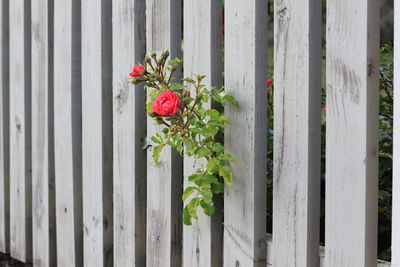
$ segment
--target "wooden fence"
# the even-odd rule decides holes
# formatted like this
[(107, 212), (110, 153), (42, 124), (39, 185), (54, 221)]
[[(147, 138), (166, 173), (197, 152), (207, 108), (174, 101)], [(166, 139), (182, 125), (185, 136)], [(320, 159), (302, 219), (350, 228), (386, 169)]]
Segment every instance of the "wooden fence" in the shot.
[[(328, 0), (326, 29), (327, 89), (326, 182), (326, 247), (319, 247), (321, 110), (321, 0), (275, 0), (274, 38), (275, 42), (274, 197), (273, 238), (266, 234), (266, 81), (268, 32), (267, 0), (224, 0), (224, 35), (222, 39), (222, 3), (216, 0), (0, 0), (0, 251), (35, 266), (198, 267), (257, 267), (262, 266), (287, 267), (377, 267), (378, 117), (378, 94), (379, 0)], [(233, 185), (225, 189), (224, 197), (218, 198), (216, 214), (212, 218), (201, 215), (193, 227), (181, 226), (181, 193), (183, 180), (199, 163), (190, 158), (181, 159), (175, 151), (167, 149), (161, 154), (159, 168), (151, 161), (151, 148), (143, 150), (141, 138), (159, 130), (145, 114), (146, 93), (141, 86), (130, 86), (128, 73), (133, 65), (142, 60), (146, 52), (159, 51), (169, 48), (172, 57), (183, 57), (184, 64), (181, 75), (205, 74), (207, 87), (225, 85), (227, 91), (240, 101), (241, 110), (226, 108), (226, 116), (232, 120), (224, 135), (227, 151), (239, 161), (232, 166), (235, 175)], [(400, 266), (400, 164), (394, 164), (392, 263), (380, 262), (378, 266)], [(399, 87), (400, 65), (396, 64), (394, 163), (400, 160), (400, 104)], [(395, 0), (395, 63), (400, 62), (400, 2)]]

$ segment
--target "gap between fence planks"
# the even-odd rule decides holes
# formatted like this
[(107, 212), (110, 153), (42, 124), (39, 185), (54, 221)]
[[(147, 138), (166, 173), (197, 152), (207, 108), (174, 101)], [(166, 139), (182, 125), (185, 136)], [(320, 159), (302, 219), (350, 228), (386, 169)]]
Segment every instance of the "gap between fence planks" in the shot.
[(265, 258), (266, 250), (265, 243), (266, 221), (266, 160), (267, 150), (266, 139), (267, 135), (266, 112), (266, 107), (267, 31), (267, 1), (261, 0), (244, 1), (240, 0), (225, 1), (225, 91), (238, 99), (240, 105), (240, 109), (227, 105), (225, 111), (226, 117), (230, 119), (232, 124), (228, 125), (225, 132), (225, 142), (226, 152), (236, 158), (237, 162), (231, 164), (234, 176), (232, 186), (225, 186), (224, 201), (224, 266), (259, 267), (266, 265)]
[[(147, 267), (167, 267), (172, 266), (177, 267), (181, 266), (182, 244), (182, 202), (181, 198), (182, 192), (182, 160), (179, 154), (176, 150), (166, 146), (160, 156), (160, 162), (158, 167), (153, 161), (151, 148), (148, 149), (147, 156), (147, 181), (148, 185), (147, 190)], [(147, 0), (146, 15), (147, 53), (157, 52), (159, 57), (164, 49), (169, 49), (170, 53), (170, 58), (174, 59), (177, 57), (181, 58), (181, 35), (182, 1), (178, 0)], [(160, 126), (156, 125), (152, 118), (147, 118), (147, 135), (149, 138), (161, 130)], [(177, 71), (175, 77), (180, 79), (180, 71)]]
[(141, 138), (146, 136), (146, 116), (145, 111), (146, 93), (142, 86), (134, 86), (129, 83), (129, 72), (133, 65), (143, 60), (145, 51), (145, 0), (128, 1), (124, 0), (113, 0), (113, 18), (113, 126), (114, 182), (114, 267), (137, 266), (146, 266), (146, 151), (142, 149)]
[(378, 123), (379, 89), (378, 83), (379, 75), (378, 69), (379, 63), (378, 55), (379, 47), (379, 1), (373, 0), (355, 0), (351, 1), (343, 0), (328, 1), (327, 12), (327, 112), (326, 174), (326, 266), (360, 266), (369, 267), (376, 266), (377, 252), (377, 229), (378, 215), (377, 211), (378, 175)]
[(392, 225), (392, 267), (400, 267), (400, 166), (398, 163), (400, 159), (400, 1), (394, 1), (394, 77), (394, 86), (393, 84), (394, 92), (394, 114), (393, 116), (394, 120), (393, 141), (393, 188)]
[(10, 248), (10, 232), (9, 211), (10, 201), (9, 160), (10, 153), (9, 149), (10, 145), (9, 129), (10, 125), (9, 102), (10, 98), (9, 93), (10, 88), (9, 79), (9, 0), (4, 0), (0, 2), (0, 87), (0, 149), (0, 175), (0, 251), (3, 253), (8, 253)]
[(31, 172), (31, 61), (31, 16), (30, 1), (18, 0), (12, 0), (10, 4), (10, 80), (12, 83), (10, 90), (10, 178), (10, 217), (10, 248), (11, 256), (22, 261), (31, 261), (32, 257), (32, 233)]
[(60, 267), (83, 266), (83, 243), (82, 236), (83, 230), (82, 217), (82, 130), (81, 103), (82, 99), (81, 82), (81, 1), (59, 0), (54, 11), (54, 106), (55, 166), (56, 188), (56, 217), (57, 239), (57, 265)]
[[(204, 82), (207, 89), (211, 89), (212, 86), (220, 87), (222, 82), (221, 46), (222, 32), (222, 10), (220, 1), (209, 0), (205, 1), (187, 0), (184, 4), (184, 77), (193, 77), (197, 75), (206, 75)], [(222, 195), (216, 195), (214, 198), (216, 210), (212, 218), (204, 214), (201, 208), (198, 211), (198, 220), (193, 222), (193, 226), (183, 226), (183, 266), (202, 267), (222, 267)], [(197, 160), (192, 157), (184, 156), (184, 177), (186, 186), (188, 177), (204, 164), (204, 161)], [(213, 105), (209, 103), (209, 108)]]
[(275, 4), (275, 53), (274, 76), (274, 143), (273, 220), (274, 246), (273, 265), (292, 266), (315, 267), (319, 266), (320, 179), (321, 123), (321, 24), (322, 9), (320, 0), (308, 0), (304, 1), (292, 0), (288, 1), (278, 0)]
[(55, 225), (54, 150), (54, 132), (53, 115), (54, 111), (53, 98), (53, 47), (53, 0), (38, 0), (32, 7), (32, 107), (32, 209), (33, 249), (33, 265), (39, 267), (48, 267), (56, 265), (56, 246)]

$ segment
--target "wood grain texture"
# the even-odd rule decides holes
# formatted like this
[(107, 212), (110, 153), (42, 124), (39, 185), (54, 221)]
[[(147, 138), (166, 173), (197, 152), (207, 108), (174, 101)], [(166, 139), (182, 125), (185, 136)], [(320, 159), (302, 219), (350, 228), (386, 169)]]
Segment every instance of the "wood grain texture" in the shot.
[(56, 216), (57, 238), (57, 265), (60, 267), (83, 266), (82, 215), (82, 155), (81, 82), (81, 35), (80, 22), (81, 0), (59, 0), (54, 11), (54, 113), (55, 163), (56, 191)]
[(266, 224), (266, 160), (267, 150), (266, 139), (267, 135), (266, 112), (266, 88), (267, 38), (267, 1), (259, 0), (244, 1), (238, 0), (225, 1), (225, 91), (238, 99), (240, 105), (240, 109), (227, 105), (225, 110), (226, 116), (231, 120), (232, 124), (228, 125), (225, 132), (225, 141), (226, 153), (231, 154), (237, 159), (237, 163), (231, 164), (234, 176), (232, 186), (225, 186), (224, 211), (224, 266), (248, 267), (265, 266), (266, 248), (265, 240)]
[(378, 161), (378, 94), (379, 62), (378, 58), (379, 44), (379, 0), (357, 0), (351, 1), (337, 0), (328, 2), (327, 13), (327, 125), (326, 158), (326, 266), (338, 266), (349, 267), (360, 266), (369, 267), (376, 266), (377, 252), (377, 225)]
[(38, 0), (32, 7), (32, 108), (32, 201), (33, 255), (33, 262), (35, 266), (41, 266), (46, 267), (55, 266), (56, 262), (55, 212), (54, 169), (54, 132), (53, 115), (54, 110), (53, 101), (53, 90), (52, 63), (53, 57), (52, 53), (53, 35), (51, 23), (53, 18), (53, 0)]
[(129, 74), (134, 64), (143, 61), (145, 50), (145, 0), (128, 1), (124, 0), (113, 0), (113, 111), (114, 159), (114, 266), (118, 267), (133, 266), (146, 266), (146, 151), (142, 149), (141, 140), (146, 134), (146, 116), (145, 111), (146, 93), (142, 86), (134, 86), (129, 83)]
[(394, 87), (394, 114), (393, 151), (393, 195), (392, 204), (393, 202), (392, 211), (392, 267), (400, 267), (400, 165), (396, 163), (400, 161), (400, 1), (394, 1), (394, 13), (395, 19), (394, 28), (395, 26), (394, 35)]
[(113, 266), (113, 244), (112, 182), (112, 154), (112, 65), (111, 48), (112, 44), (111, 23), (111, 0), (82, 0), (82, 145), (82, 166), (84, 245), (84, 266)]
[(274, 266), (292, 266), (315, 267), (319, 266), (320, 175), (321, 123), (321, 18), (322, 9), (320, 0), (299, 1), (295, 0), (277, 0), (275, 4), (275, 39), (274, 100), (274, 164), (273, 199)]
[[(147, 182), (148, 184), (147, 191), (147, 267), (177, 267), (181, 266), (182, 226), (182, 202), (181, 198), (182, 192), (182, 160), (176, 149), (175, 151), (166, 146), (160, 156), (160, 163), (157, 167), (152, 158), (152, 151), (148, 148), (147, 155)], [(171, 58), (181, 57), (181, 37), (182, 1), (178, 0), (147, 0), (146, 15), (147, 53), (157, 52), (159, 56), (164, 49), (169, 49)], [(147, 136), (151, 137), (156, 133), (160, 132), (160, 127), (156, 125), (152, 119), (148, 117), (147, 122)], [(178, 71), (176, 77), (180, 76)]]
[(9, 0), (4, 0), (0, 2), (0, 87), (0, 149), (0, 251), (3, 253), (8, 253), (10, 245), (10, 228), (9, 221), (10, 223), (9, 212), (10, 199), (9, 174), (9, 158), (10, 154), (9, 149), (10, 145), (9, 132), (10, 127), (9, 100), (10, 100), (9, 95), (10, 86), (9, 81)]
[(10, 80), (12, 84), (10, 88), (10, 176), (10, 218), (10, 248), (11, 256), (24, 262), (32, 260), (32, 223), (31, 180), (32, 176), (31, 161), (31, 51), (30, 20), (31, 16), (30, 1), (18, 0), (14, 0), (10, 2)]
[[(184, 77), (193, 77), (197, 75), (206, 75), (204, 82), (206, 88), (211, 89), (212, 86), (221, 86), (222, 78), (221, 50), (222, 28), (222, 10), (220, 1), (206, 0), (207, 1), (187, 0), (184, 5)], [(216, 211), (212, 217), (206, 216), (200, 208), (198, 212), (199, 219), (193, 222), (193, 226), (183, 226), (183, 266), (202, 267), (222, 267), (222, 197), (217, 195), (214, 199), (217, 205)], [(203, 165), (204, 161), (200, 162), (192, 157), (185, 156), (184, 161), (184, 172), (185, 182), (187, 185), (187, 178)], [(210, 107), (211, 103), (207, 106)]]

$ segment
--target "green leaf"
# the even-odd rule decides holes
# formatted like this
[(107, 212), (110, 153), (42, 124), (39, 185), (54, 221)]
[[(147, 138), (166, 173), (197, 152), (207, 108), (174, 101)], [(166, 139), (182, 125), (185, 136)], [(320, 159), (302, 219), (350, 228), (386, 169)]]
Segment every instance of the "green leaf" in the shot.
[(213, 215), (215, 211), (215, 207), (213, 201), (208, 201), (202, 200), (201, 199), (200, 204), (203, 209), (205, 214), (209, 216), (212, 216)]
[(218, 159), (222, 160), (233, 161), (231, 162), (236, 162), (236, 160), (232, 155), (228, 154), (222, 154), (218, 156)]
[(152, 135), (151, 139), (154, 143), (161, 144), (163, 144), (163, 139), (161, 135), (159, 134), (157, 134), (153, 136)]
[(225, 123), (221, 121), (213, 119), (211, 119), (208, 121), (208, 125), (211, 126), (216, 126), (221, 128), (225, 128)]
[(209, 126), (211, 127), (204, 128), (201, 133), (202, 135), (206, 137), (210, 137), (215, 136), (218, 132), (218, 127), (214, 126)]
[(199, 190), (199, 194), (202, 196), (204, 200), (208, 201), (212, 201), (213, 194), (210, 188), (205, 187), (201, 187)]
[(223, 152), (224, 150), (224, 148), (221, 143), (217, 142), (218, 143), (214, 143), (212, 146), (212, 151), (218, 153)]
[(207, 163), (207, 171), (212, 174), (217, 173), (219, 171), (220, 165), (220, 161), (216, 158), (211, 158)]
[(195, 141), (192, 140), (194, 139), (189, 138), (185, 138), (184, 143), (184, 144), (186, 148), (187, 153), (191, 153), (195, 150), (196, 146)]
[(199, 203), (199, 199), (195, 197), (195, 198), (192, 199), (187, 206), (188, 208), (189, 213), (192, 218), (196, 219), (198, 218), (197, 215), (197, 210)]
[(233, 176), (231, 169), (226, 165), (222, 166), (219, 170), (219, 175), (224, 178), (224, 179), (228, 185), (230, 185), (232, 184), (232, 180)]
[(175, 91), (184, 89), (184, 85), (179, 83), (172, 83), (169, 87), (170, 90)]
[(182, 81), (184, 81), (194, 84), (195, 82), (193, 79), (189, 78), (185, 77), (187, 78), (183, 78)]
[(164, 146), (164, 144), (159, 144), (161, 145), (155, 146), (153, 147), (152, 156), (153, 154), (153, 159), (156, 164), (157, 167), (159, 164), (159, 156)]
[(203, 180), (203, 184), (219, 184), (220, 182), (219, 183), (218, 178), (212, 175), (208, 174), (207, 174), (203, 177), (202, 182)]
[(230, 95), (225, 95), (224, 97), (224, 101), (225, 100), (232, 104), (233, 106), (238, 107), (239, 107), (239, 101), (238, 103), (237, 99)]
[(224, 192), (224, 185), (223, 183), (219, 183), (217, 184), (213, 184), (211, 185), (211, 189), (214, 194), (219, 194)]
[(191, 220), (191, 216), (189, 212), (188, 206), (185, 206), (184, 208), (182, 218), (183, 216), (183, 223), (186, 225), (192, 225)]
[(209, 149), (204, 147), (203, 147), (199, 148), (199, 149), (196, 154), (197, 158), (205, 157), (211, 155), (212, 153), (213, 152)]
[(185, 201), (191, 194), (197, 190), (197, 187), (191, 186), (190, 186), (186, 188), (185, 189), (182, 196), (182, 200)]
[(207, 116), (209, 116), (213, 118), (218, 118), (220, 114), (217, 110), (213, 109), (209, 109), (207, 110), (203, 113)]

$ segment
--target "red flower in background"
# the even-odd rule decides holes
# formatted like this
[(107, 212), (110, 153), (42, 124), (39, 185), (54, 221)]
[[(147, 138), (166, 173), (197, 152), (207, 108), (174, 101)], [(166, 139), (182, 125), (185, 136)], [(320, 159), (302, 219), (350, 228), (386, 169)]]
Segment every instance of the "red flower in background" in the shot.
[(132, 77), (138, 77), (142, 76), (145, 70), (145, 68), (141, 65), (134, 65), (133, 70), (129, 75)]
[(152, 110), (157, 114), (163, 116), (172, 115), (176, 113), (180, 105), (180, 101), (179, 98), (176, 93), (173, 92), (169, 90), (166, 90), (158, 96), (152, 105)]
[(269, 86), (273, 84), (273, 79), (269, 78), (267, 80), (267, 85)]

